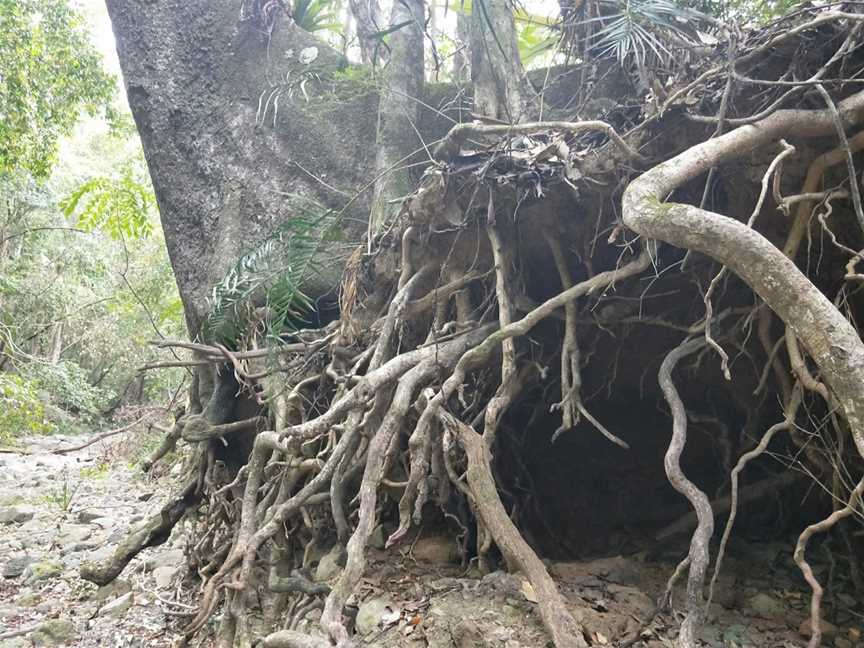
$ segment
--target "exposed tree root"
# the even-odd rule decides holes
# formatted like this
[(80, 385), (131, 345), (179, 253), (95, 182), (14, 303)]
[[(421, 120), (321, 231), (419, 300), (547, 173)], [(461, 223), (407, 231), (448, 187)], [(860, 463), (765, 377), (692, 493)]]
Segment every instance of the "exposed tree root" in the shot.
[[(356, 645), (346, 615), (358, 594), (373, 531), (398, 503), (398, 526), (386, 540), (388, 548), (401, 541), (432, 512), (476, 533), (478, 567), (488, 569), (500, 551), (508, 568), (522, 573), (536, 592), (542, 621), (556, 647), (587, 646), (578, 611), (572, 611), (520, 528), (525, 501), (542, 499), (542, 492), (513, 495), (511, 485), (529, 490), (504, 468), (527, 472), (521, 457), (511, 458), (515, 429), (524, 426), (528, 445), (545, 443), (592, 428), (625, 450), (634, 437), (614, 434), (599, 421), (609, 415), (597, 394), (606, 394), (613, 407), (619, 358), (590, 362), (610, 349), (597, 341), (604, 335), (626, 339), (632, 327), (647, 324), (702, 337), (685, 341), (665, 355), (657, 378), (673, 415), (673, 432), (664, 461), (668, 480), (695, 510), (656, 535), (661, 540), (695, 527), (688, 554), (670, 578), (657, 610), (667, 606), (675, 582), (687, 572), (686, 617), (679, 633), (680, 648), (695, 648), (704, 613), (703, 591), (715, 514), (730, 510), (708, 596), (709, 605), (739, 504), (798, 478), (789, 471), (741, 489), (740, 474), (785, 429), (812, 467), (849, 458), (842, 439), (851, 433), (859, 455), (864, 457), (864, 345), (849, 318), (794, 263), (811, 221), (821, 223), (844, 262), (861, 258), (825, 214), (813, 220), (815, 206), (840, 199), (835, 190), (820, 191), (825, 170), (864, 145), (859, 136), (814, 162), (799, 196), (780, 196), (780, 174), (793, 150), (789, 146), (766, 167), (755, 209), (744, 223), (689, 205), (664, 203), (670, 194), (710, 193), (690, 181), (785, 135), (817, 138), (864, 119), (864, 92), (840, 100), (835, 111), (769, 110), (765, 117), (690, 148), (632, 181), (623, 193), (622, 223), (642, 237), (631, 241), (617, 219), (618, 199), (627, 171), (610, 178), (615, 162), (645, 160), (634, 143), (601, 121), (493, 125), (463, 124), (452, 129), (436, 152), (441, 163), (431, 166), (390, 231), (367, 240), (343, 285), (341, 320), (321, 329), (299, 332), (270, 351), (256, 330), (234, 348), (194, 343), (164, 343), (195, 352), (194, 360), (176, 362), (197, 368), (224, 366), (205, 412), (194, 406), (177, 421), (145, 463), (148, 468), (180, 442), (193, 445), (195, 480), (148, 530), (128, 541), (106, 568), (89, 572), (92, 580), (110, 581), (140, 548), (163, 538), (186, 508), (200, 501), (192, 556), (202, 581), (199, 608), (184, 630), (191, 639), (222, 606), (219, 646), (249, 646), (254, 639), (247, 617), (259, 605), (276, 630), (260, 641), (263, 646), (309, 648)], [(728, 376), (748, 361), (754, 369), (756, 392), (777, 391), (786, 414), (731, 470), (731, 494), (713, 501), (683, 474), (679, 461), (687, 440), (687, 412), (672, 377), (677, 362), (707, 345), (721, 353), (721, 370)], [(801, 404), (842, 414), (832, 433), (841, 447), (826, 462), (797, 435), (795, 415)], [(771, 200), (784, 211), (796, 209), (783, 252), (756, 230), (756, 217)], [(804, 532), (796, 554), (814, 591), (814, 630), (818, 632), (819, 587), (802, 556), (808, 538), (853, 512), (860, 483), (844, 509)], [(681, 258), (660, 241), (709, 255), (731, 272), (687, 267), (697, 280), (669, 277)], [(319, 584), (310, 578), (310, 565), (328, 547), (346, 561), (338, 579)], [(319, 637), (295, 631), (306, 610), (323, 607)], [(671, 340), (639, 357), (635, 372), (650, 376)], [(721, 447), (725, 472), (740, 444), (728, 419), (718, 426), (732, 431)], [(545, 437), (534, 420), (560, 410), (560, 429)], [(747, 430), (758, 430), (778, 412), (747, 411)], [(729, 312), (740, 318), (722, 335), (711, 330)], [(670, 285), (654, 305), (645, 294), (666, 280)], [(705, 303), (708, 314), (695, 325), (691, 306)], [(594, 173), (601, 179), (575, 186), (571, 178)], [(551, 193), (557, 210), (533, 209)], [(835, 476), (831, 494), (840, 498), (844, 481)], [(562, 217), (579, 200), (578, 217)], [(688, 282), (710, 287), (701, 296)], [(748, 286), (765, 301), (755, 306)], [(733, 382), (707, 389), (735, 390)], [(619, 301), (603, 299), (620, 288)]]
[(194, 506), (200, 497), (196, 494), (198, 480), (193, 480), (186, 485), (179, 494), (171, 498), (159, 512), (136, 527), (118, 546), (113, 555), (102, 564), (85, 563), (80, 570), (81, 577), (98, 585), (104, 585), (113, 581), (139, 552), (145, 548), (162, 544), (168, 539), (173, 528), (190, 507)]
[(659, 371), (659, 383), (673, 415), (673, 433), (664, 462), (667, 476), (673, 487), (687, 498), (697, 514), (698, 524), (692, 538), (689, 553), (689, 572), (687, 588), (687, 614), (680, 631), (678, 643), (680, 648), (695, 648), (703, 618), (703, 609), (702, 605), (704, 581), (709, 561), (709, 544), (713, 531), (714, 521), (710, 503), (706, 494), (688, 479), (683, 473), (680, 466), (680, 458), (687, 440), (687, 414), (671, 376), (676, 365), (682, 358), (695, 352), (704, 346), (705, 339), (684, 341), (666, 356)]
[(828, 531), (841, 520), (853, 514), (856, 509), (862, 509), (861, 497), (864, 492), (864, 479), (862, 479), (852, 491), (845, 506), (835, 511), (822, 521), (809, 525), (800, 535), (795, 549), (794, 556), (795, 561), (812, 590), (810, 609), (810, 625), (811, 635), (808, 644), (808, 648), (817, 648), (821, 645), (822, 631), (820, 619), (820, 611), (821, 601), (824, 591), (814, 574), (812, 569), (805, 557), (807, 543), (812, 535)]
[(587, 646), (581, 626), (568, 609), (564, 600), (542, 562), (526, 542), (510, 519), (500, 500), (491, 471), (489, 449), (481, 437), (474, 430), (443, 410), (439, 410), (438, 416), (448, 431), (456, 436), (466, 453), (468, 461), (467, 478), (475, 506), (478, 513), (511, 567), (524, 573), (537, 595), (541, 617), (557, 648), (573, 648)]

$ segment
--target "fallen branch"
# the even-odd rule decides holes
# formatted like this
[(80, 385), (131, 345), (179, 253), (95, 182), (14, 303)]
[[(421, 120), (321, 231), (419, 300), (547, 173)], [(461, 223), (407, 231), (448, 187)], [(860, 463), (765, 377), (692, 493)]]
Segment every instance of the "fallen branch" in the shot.
[(199, 497), (196, 493), (197, 479), (193, 479), (184, 487), (180, 493), (169, 500), (160, 511), (134, 528), (126, 538), (116, 548), (113, 555), (100, 564), (86, 562), (80, 569), (80, 577), (101, 586), (112, 582), (138, 553), (145, 548), (160, 545), (167, 541), (173, 528), (189, 508), (198, 502)]
[(100, 434), (84, 443), (74, 446), (52, 450), (50, 454), (66, 454), (86, 448), (107, 438), (126, 432), (133, 428), (146, 419), (148, 415), (145, 415), (130, 423), (120, 428)]

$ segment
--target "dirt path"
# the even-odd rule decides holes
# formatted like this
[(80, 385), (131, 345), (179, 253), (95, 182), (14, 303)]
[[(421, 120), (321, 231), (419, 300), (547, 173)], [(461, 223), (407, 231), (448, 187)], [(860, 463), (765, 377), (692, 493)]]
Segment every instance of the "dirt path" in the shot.
[[(170, 478), (159, 484), (117, 457), (110, 464), (102, 462), (111, 452), (98, 445), (67, 455), (50, 455), (50, 450), (81, 439), (51, 437), (28, 439), (23, 445), (30, 454), (0, 454), (0, 633), (0, 648), (61, 645), (88, 647), (158, 647), (171, 645), (186, 608), (169, 602), (194, 603), (194, 582), (178, 590), (183, 573), (182, 536), (178, 531), (165, 546), (144, 550), (115, 583), (100, 589), (78, 577), (81, 562), (103, 558), (134, 524), (158, 509)], [(547, 644), (530, 588), (521, 576), (495, 572), (482, 578), (470, 578), (453, 560), (448, 538), (423, 536), (394, 552), (373, 551), (357, 600), (352, 602), (358, 631), (365, 636), (365, 645), (386, 647), (409, 646), (440, 648), (541, 648)], [(738, 543), (721, 582), (709, 624), (702, 635), (706, 646), (791, 648), (805, 644), (801, 626), (806, 617), (807, 591), (790, 558), (791, 543)], [(667, 546), (660, 558), (647, 553), (576, 563), (547, 563), (578, 618), (584, 623), (588, 644), (603, 647), (632, 634), (653, 608), (653, 602), (684, 546)], [(831, 620), (824, 645), (845, 648), (861, 647), (863, 602), (853, 595), (842, 566), (834, 574), (836, 594), (827, 604)], [(659, 617), (644, 634), (643, 646), (655, 648), (671, 646), (677, 627), (675, 612)], [(304, 612), (290, 620), (298, 629), (314, 631), (321, 611), (312, 600), (297, 606)], [(324, 546), (316, 573), (323, 581), (336, 577), (340, 568)], [(209, 646), (209, 629), (193, 645)]]

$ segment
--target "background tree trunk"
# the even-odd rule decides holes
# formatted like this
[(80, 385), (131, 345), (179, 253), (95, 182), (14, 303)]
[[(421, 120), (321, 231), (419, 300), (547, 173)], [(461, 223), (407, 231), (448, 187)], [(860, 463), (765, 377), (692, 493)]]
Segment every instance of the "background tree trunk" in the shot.
[(389, 42), (390, 58), (384, 73), (384, 89), (379, 100), (375, 172), (376, 179), (370, 216), (370, 232), (379, 231), (399, 209), (398, 198), (408, 195), (415, 188), (414, 175), (408, 167), (410, 158), (417, 150), (417, 136), (420, 112), (417, 99), (423, 96), (424, 64), (424, 0), (404, 0), (393, 3), (390, 26), (404, 25), (393, 33)]
[(506, 0), (477, 0), (472, 3), (470, 42), (471, 62), (471, 77), (473, 85), (475, 113), (510, 123), (528, 120), (532, 114), (535, 95), (522, 65), (517, 43), (516, 31), (511, 3)]

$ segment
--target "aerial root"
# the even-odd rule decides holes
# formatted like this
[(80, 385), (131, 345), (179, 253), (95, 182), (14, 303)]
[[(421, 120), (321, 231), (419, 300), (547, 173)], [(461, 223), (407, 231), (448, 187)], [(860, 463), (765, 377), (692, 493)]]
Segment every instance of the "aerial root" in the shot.
[[(565, 327), (561, 352), (561, 401), (552, 408), (562, 410), (562, 424), (552, 437), (552, 443), (564, 432), (573, 428), (579, 421), (582, 416), (611, 442), (626, 450), (630, 445), (611, 432), (587, 410), (582, 400), (581, 393), (582, 382), (581, 375), (581, 355), (576, 331), (577, 323), (577, 310), (574, 302), (570, 301), (565, 304)], [(573, 285), (567, 261), (559, 237), (547, 229), (543, 232), (546, 243), (550, 247), (563, 289), (568, 291)]]
[(784, 420), (770, 427), (765, 433), (756, 447), (741, 456), (731, 472), (730, 512), (721, 539), (709, 588), (707, 602), (705, 608), (707, 614), (713, 599), (715, 586), (718, 579), (726, 549), (737, 514), (740, 482), (739, 477), (749, 462), (757, 458), (763, 454), (771, 441), (777, 433), (790, 430), (795, 424), (795, 418), (801, 403), (802, 393), (798, 382), (793, 390), (791, 399), (787, 405)]
[(820, 614), (821, 601), (823, 594), (823, 589), (806, 559), (805, 554), (808, 541), (814, 534), (827, 532), (839, 522), (855, 513), (856, 509), (862, 510), (862, 493), (864, 493), (864, 478), (862, 478), (851, 492), (845, 506), (835, 511), (823, 520), (810, 525), (800, 534), (794, 553), (794, 559), (812, 591), (810, 607), (810, 625), (811, 635), (808, 644), (808, 648), (817, 648), (821, 645), (822, 633)]
[(678, 641), (679, 648), (696, 648), (699, 633), (703, 620), (703, 587), (709, 560), (709, 543), (713, 532), (714, 522), (710, 502), (706, 494), (688, 479), (683, 473), (680, 466), (680, 458), (687, 440), (687, 416), (684, 404), (679, 395), (672, 379), (672, 371), (680, 360), (702, 348), (706, 343), (704, 338), (687, 340), (669, 352), (662, 364), (658, 376), (660, 385), (673, 416), (673, 433), (664, 461), (668, 479), (673, 488), (686, 497), (697, 513), (698, 525), (692, 536), (689, 553), (689, 571), (686, 602), (687, 613), (681, 628)]

